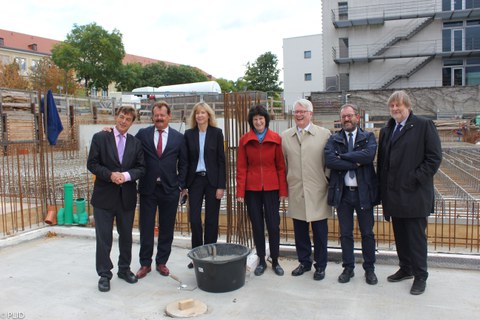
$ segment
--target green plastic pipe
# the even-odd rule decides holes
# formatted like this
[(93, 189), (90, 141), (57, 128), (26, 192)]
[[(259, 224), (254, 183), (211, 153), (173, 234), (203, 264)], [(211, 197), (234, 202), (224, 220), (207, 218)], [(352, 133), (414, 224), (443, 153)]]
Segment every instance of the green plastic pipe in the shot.
[(65, 211), (65, 225), (69, 225), (73, 224), (73, 184), (64, 184), (64, 199), (65, 207), (64, 205)]

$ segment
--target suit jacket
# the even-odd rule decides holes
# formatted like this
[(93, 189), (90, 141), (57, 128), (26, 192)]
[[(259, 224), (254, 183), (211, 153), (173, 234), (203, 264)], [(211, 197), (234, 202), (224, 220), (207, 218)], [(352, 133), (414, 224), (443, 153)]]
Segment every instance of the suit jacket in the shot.
[[(226, 171), (224, 145), (224, 137), (221, 129), (216, 127), (208, 126), (206, 133), (204, 151), (204, 160), (206, 168), (208, 181), (211, 186), (217, 189), (226, 189)], [(185, 141), (188, 154), (188, 171), (186, 184), (187, 188), (192, 184), (195, 178), (195, 174), (198, 163), (200, 150), (199, 141), (199, 132), (198, 127), (196, 127), (185, 131)]]
[(144, 153), (146, 166), (146, 174), (139, 180), (139, 193), (142, 195), (148, 195), (154, 193), (157, 178), (161, 178), (161, 183), (166, 194), (186, 187), (186, 176), (188, 167), (187, 152), (183, 134), (174, 129), (169, 126), (167, 143), (161, 157), (159, 158), (155, 147), (154, 138), (155, 126), (140, 129), (135, 137), (141, 141)]
[(379, 204), (377, 176), (375, 172), (374, 163), (377, 145), (374, 133), (364, 131), (358, 127), (353, 151), (348, 152), (348, 142), (345, 133), (343, 129), (330, 137), (325, 148), (325, 160), (327, 168), (331, 169), (329, 182), (328, 197), (328, 204), (337, 208), (340, 205), (343, 194), (345, 176), (350, 169), (355, 171), (358, 187), (359, 201), (361, 208), (370, 209), (375, 205)]
[(384, 215), (402, 218), (417, 218), (426, 217), (434, 210), (434, 187), (433, 178), (441, 163), (442, 157), (441, 143), (433, 121), (416, 116), (411, 112), (403, 128), (394, 142), (390, 141), (392, 132), (395, 127), (395, 121), (393, 117), (380, 132), (377, 167), (380, 186), (380, 192)]
[[(100, 131), (93, 136), (87, 162), (87, 169), (96, 176), (91, 200), (91, 204), (95, 207), (107, 210), (114, 210), (118, 209), (131, 210), (135, 209), (137, 200), (136, 180), (143, 176), (146, 170), (145, 168), (144, 155), (140, 141), (130, 134), (127, 134), (122, 164), (119, 160), (115, 137), (113, 132)], [(132, 181), (128, 181), (121, 185), (114, 184), (110, 179), (112, 172), (123, 172), (128, 171)]]

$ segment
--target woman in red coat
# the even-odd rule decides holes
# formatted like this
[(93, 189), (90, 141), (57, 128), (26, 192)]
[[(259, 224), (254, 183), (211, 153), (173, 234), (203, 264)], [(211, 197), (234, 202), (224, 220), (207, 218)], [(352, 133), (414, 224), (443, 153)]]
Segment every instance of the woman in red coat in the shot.
[(263, 274), (266, 268), (265, 255), (266, 257), (265, 243), (264, 220), (267, 226), (270, 250), (270, 256), (272, 260), (272, 268), (277, 275), (281, 276), (285, 273), (278, 261), (280, 236), (280, 225), (279, 202), (286, 199), (288, 195), (284, 160), (280, 135), (268, 128), (270, 118), (265, 106), (255, 106), (250, 109), (248, 116), (250, 131), (241, 137), (238, 148), (237, 165), (237, 201), (241, 202), (246, 204), (248, 214), (251, 221), (254, 241), (259, 259), (259, 263), (254, 272), (258, 276)]

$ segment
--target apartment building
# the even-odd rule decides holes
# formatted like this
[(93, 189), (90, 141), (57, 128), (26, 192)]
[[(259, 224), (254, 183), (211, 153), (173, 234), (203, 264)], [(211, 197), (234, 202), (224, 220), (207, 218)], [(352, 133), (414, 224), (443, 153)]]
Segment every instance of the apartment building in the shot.
[(384, 89), (471, 86), (480, 84), (480, 0), (424, 0), (420, 1), (402, 0), (393, 1), (385, 0), (362, 0), (332, 1), (323, 1), (322, 24), (323, 28), (324, 86), (326, 91), (375, 90)]
[(292, 108), (292, 104), (299, 98), (308, 98), (311, 94), (311, 92), (324, 90), (323, 62), (322, 35), (317, 33), (316, 35), (302, 36), (283, 39), (284, 87), (284, 99), (287, 110)]

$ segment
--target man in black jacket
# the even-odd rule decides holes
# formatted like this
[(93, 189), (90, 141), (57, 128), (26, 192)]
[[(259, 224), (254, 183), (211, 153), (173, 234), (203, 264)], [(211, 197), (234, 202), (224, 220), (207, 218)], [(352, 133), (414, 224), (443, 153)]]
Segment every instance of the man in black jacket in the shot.
[(434, 190), (433, 177), (441, 164), (442, 152), (440, 140), (433, 121), (415, 116), (412, 111), (410, 98), (405, 91), (395, 91), (388, 100), (388, 106), (392, 117), (380, 132), (378, 158), (378, 173), (380, 185), (380, 193), (384, 215), (388, 221), (391, 216), (400, 269), (386, 279), (390, 282), (396, 282), (415, 277), (410, 293), (414, 295), (422, 294), (425, 290), (428, 275), (427, 268), (427, 237), (426, 233), (427, 219), (434, 207)]
[(140, 196), (140, 215), (139, 219), (140, 227), (140, 268), (135, 275), (140, 279), (146, 276), (151, 270), (152, 258), (154, 250), (154, 233), (156, 217), (158, 213), (158, 225), (157, 252), (155, 256), (156, 269), (162, 276), (168, 276), (170, 272), (166, 264), (171, 253), (178, 204), (180, 199), (186, 193), (185, 182), (188, 166), (187, 151), (183, 134), (168, 126), (171, 119), (171, 107), (164, 101), (158, 101), (152, 107), (152, 117), (153, 125), (139, 130), (135, 137), (141, 141), (145, 157), (146, 175), (140, 179), (138, 189)]
[(136, 180), (143, 176), (146, 170), (141, 142), (127, 132), (135, 120), (136, 110), (131, 107), (121, 107), (116, 118), (116, 125), (113, 130), (98, 132), (93, 136), (87, 162), (87, 167), (96, 177), (91, 201), (94, 211), (96, 238), (96, 266), (97, 272), (100, 277), (98, 288), (101, 292), (109, 291), (113, 265), (110, 256), (112, 244), (112, 232), (115, 219), (119, 240), (118, 277), (130, 283), (136, 283), (138, 278), (130, 271), (132, 240), (132, 231), (137, 198)]
[(328, 204), (336, 208), (340, 230), (343, 266), (344, 270), (338, 278), (339, 283), (347, 283), (354, 275), (355, 260), (354, 255), (354, 240), (353, 236), (354, 220), (354, 210), (356, 211), (362, 242), (363, 264), (366, 282), (371, 285), (377, 284), (378, 280), (374, 272), (375, 254), (375, 241), (373, 229), (374, 221), (373, 208), (378, 202), (377, 180), (373, 164), (377, 146), (374, 134), (370, 132), (366, 132), (358, 127), (360, 118), (357, 106), (350, 104), (346, 104), (341, 107), (340, 116), (342, 130), (330, 137), (325, 148), (325, 156), (326, 166), (331, 169), (328, 194)]

